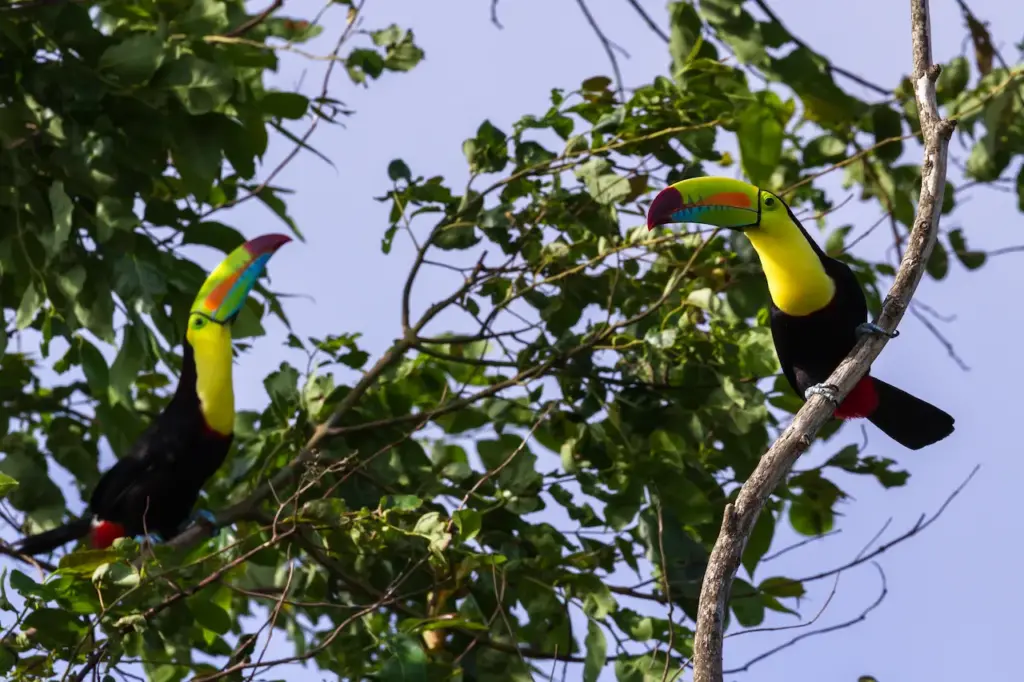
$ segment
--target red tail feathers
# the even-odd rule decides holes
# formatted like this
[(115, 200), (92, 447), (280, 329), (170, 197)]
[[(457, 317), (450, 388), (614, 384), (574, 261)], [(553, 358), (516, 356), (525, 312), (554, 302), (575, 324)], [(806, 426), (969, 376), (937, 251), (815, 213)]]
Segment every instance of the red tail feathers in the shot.
[(879, 406), (879, 398), (874, 381), (871, 377), (866, 375), (858, 382), (835, 412), (835, 417), (841, 419), (864, 418), (870, 417)]
[(92, 549), (104, 549), (109, 547), (118, 539), (125, 536), (125, 528), (120, 524), (107, 521), (100, 521), (92, 527), (90, 538)]

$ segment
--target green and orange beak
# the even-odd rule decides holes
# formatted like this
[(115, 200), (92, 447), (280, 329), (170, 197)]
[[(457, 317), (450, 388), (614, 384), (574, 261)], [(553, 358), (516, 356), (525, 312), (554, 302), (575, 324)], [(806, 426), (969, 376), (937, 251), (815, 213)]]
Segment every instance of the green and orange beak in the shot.
[(667, 187), (656, 196), (648, 210), (647, 223), (649, 228), (672, 223), (697, 223), (742, 231), (760, 224), (760, 189), (741, 180), (719, 177), (700, 177), (685, 180)]
[(267, 262), (280, 247), (291, 241), (290, 237), (280, 234), (268, 234), (253, 239), (244, 243), (229, 254), (212, 272), (202, 286), (193, 304), (191, 312), (199, 313), (220, 324), (230, 323), (236, 318), (259, 277), (263, 272)]

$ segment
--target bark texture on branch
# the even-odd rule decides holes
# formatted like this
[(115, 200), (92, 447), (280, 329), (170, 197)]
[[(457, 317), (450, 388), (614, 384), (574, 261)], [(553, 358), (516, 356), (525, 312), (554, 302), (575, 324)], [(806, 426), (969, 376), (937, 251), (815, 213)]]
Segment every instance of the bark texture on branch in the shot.
[[(799, 411), (790, 425), (761, 459), (757, 467), (741, 488), (734, 502), (726, 506), (719, 536), (711, 554), (701, 590), (693, 654), (694, 682), (723, 682), (723, 629), (730, 588), (739, 566), (744, 548), (761, 510), (771, 494), (786, 476), (799, 456), (808, 448), (819, 429), (833, 414), (834, 406), (822, 396), (814, 395)], [(899, 269), (876, 324), (889, 331), (894, 330), (902, 318), (922, 277), (937, 235), (945, 183), (948, 144), (955, 124), (940, 117), (935, 96), (935, 84), (940, 68), (931, 61), (929, 0), (911, 0), (913, 73), (912, 77), (925, 147), (924, 152), (920, 198), (914, 225)], [(827, 383), (837, 386), (840, 402), (868, 370), (889, 339), (881, 335), (871, 335), (862, 338), (848, 356), (832, 374)]]

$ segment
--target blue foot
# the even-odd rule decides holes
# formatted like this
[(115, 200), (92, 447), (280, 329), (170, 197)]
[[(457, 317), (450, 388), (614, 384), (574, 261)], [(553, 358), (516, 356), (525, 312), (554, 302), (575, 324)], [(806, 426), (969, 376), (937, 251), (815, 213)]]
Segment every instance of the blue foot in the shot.
[(210, 511), (203, 509), (199, 509), (194, 512), (192, 516), (191, 522), (197, 524), (202, 524), (208, 526), (211, 530), (214, 536), (219, 535), (223, 529), (217, 522), (215, 517)]
[(828, 384), (818, 384), (810, 387), (805, 391), (804, 396), (805, 400), (810, 400), (811, 396), (818, 394), (838, 407), (838, 390), (835, 386)]
[(885, 336), (891, 339), (896, 338), (901, 333), (897, 330), (890, 333), (879, 326), (871, 322), (866, 322), (859, 325), (855, 330), (858, 337), (869, 334), (875, 334)]
[(163, 543), (165, 539), (158, 533), (152, 532), (147, 535), (139, 535), (134, 537), (135, 542), (142, 546), (147, 544), (152, 545)]

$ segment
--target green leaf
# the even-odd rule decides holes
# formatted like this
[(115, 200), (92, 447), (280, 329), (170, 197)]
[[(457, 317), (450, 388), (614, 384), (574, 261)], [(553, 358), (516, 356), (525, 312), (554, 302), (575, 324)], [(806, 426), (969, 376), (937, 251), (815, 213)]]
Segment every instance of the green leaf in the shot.
[(587, 183), (588, 190), (597, 202), (603, 205), (610, 206), (621, 201), (631, 194), (632, 189), (629, 180), (625, 177), (613, 174), (605, 174), (597, 177)]
[(105, 359), (96, 347), (91, 342), (81, 337), (77, 338), (83, 371), (91, 392), (95, 396), (107, 396), (109, 385), (109, 369)]
[(278, 370), (267, 376), (263, 382), (268, 395), (274, 404), (283, 407), (289, 407), (296, 404), (299, 400), (299, 393), (298, 389), (299, 373), (296, 369), (287, 363), (281, 363)]
[(211, 126), (205, 125), (201, 119), (192, 119), (178, 130), (171, 151), (173, 160), (187, 189), (200, 200), (204, 201), (208, 198), (214, 182), (219, 174), (223, 158), (218, 132)]
[(6, 498), (13, 490), (17, 488), (19, 484), (17, 480), (5, 474), (0, 473), (0, 499)]
[(207, 35), (221, 33), (229, 26), (227, 4), (221, 0), (193, 0), (189, 9), (174, 20), (173, 24), (181, 31), (185, 33), (202, 37)]
[[(617, 609), (617, 603), (614, 596), (603, 582), (596, 580), (576, 581), (578, 593), (583, 597), (583, 612), (591, 619), (602, 620)], [(588, 578), (595, 577), (589, 574)]]
[(936, 239), (933, 250), (926, 265), (926, 270), (929, 275), (936, 280), (943, 280), (948, 272), (949, 264), (947, 251), (941, 241)]
[(401, 180), (408, 182), (412, 181), (411, 171), (405, 162), (400, 159), (394, 159), (388, 164), (387, 173), (390, 179), (394, 182)]
[(669, 2), (669, 17), (670, 35), (669, 50), (672, 61), (673, 74), (679, 74), (692, 59), (704, 43), (701, 35), (703, 27), (701, 20), (692, 3), (688, 1)]
[(743, 627), (757, 627), (763, 623), (765, 615), (765, 606), (756, 590), (748, 583), (742, 579), (736, 578), (733, 583), (730, 605), (737, 620)]
[(33, 281), (26, 288), (23, 294), (15, 316), (15, 328), (19, 331), (23, 330), (30, 326), (36, 318), (42, 307), (44, 300)]
[(213, 247), (226, 254), (231, 252), (246, 241), (245, 237), (236, 229), (225, 224), (213, 221), (205, 221), (189, 227), (184, 233), (181, 244), (199, 244)]
[(936, 84), (936, 98), (939, 105), (943, 105), (957, 98), (964, 90), (969, 82), (970, 68), (967, 58), (961, 55), (953, 58), (950, 62), (943, 66)]
[(22, 629), (36, 629), (36, 640), (48, 648), (68, 647), (75, 646), (87, 632), (86, 626), (75, 616), (62, 609), (56, 608), (41, 608), (33, 611), (22, 622)]
[(104, 76), (111, 77), (126, 85), (139, 85), (148, 81), (160, 67), (164, 60), (164, 43), (153, 33), (140, 33), (131, 36), (121, 42), (106, 49), (100, 57), (97, 67)]
[(583, 81), (581, 85), (581, 90), (591, 92), (602, 92), (610, 89), (613, 80), (606, 76), (594, 76)]
[(599, 623), (592, 619), (588, 619), (588, 628), (585, 640), (586, 654), (583, 671), (583, 682), (597, 682), (599, 676), (605, 665), (607, 650), (607, 644), (605, 634)]
[(301, 119), (307, 112), (309, 105), (309, 99), (301, 94), (290, 92), (272, 91), (265, 94), (260, 101), (260, 108), (266, 115), (294, 120)]
[(140, 571), (134, 566), (124, 561), (116, 561), (99, 565), (93, 572), (91, 578), (93, 584), (97, 587), (107, 587), (114, 586), (126, 589), (137, 588), (141, 581)]
[(391, 655), (385, 661), (377, 677), (382, 682), (427, 682), (428, 660), (426, 653), (420, 644), (412, 637), (405, 635), (400, 635), (390, 638), (386, 643), (386, 651)]
[(852, 231), (853, 225), (846, 225), (831, 231), (826, 240), (824, 247), (826, 254), (830, 256), (835, 257), (841, 254), (845, 251), (846, 236)]
[(810, 140), (804, 148), (803, 154), (804, 164), (809, 167), (814, 167), (833, 164), (843, 160), (847, 155), (847, 143), (834, 135), (826, 134)]
[(592, 133), (613, 133), (618, 130), (625, 120), (626, 112), (625, 107), (620, 106), (607, 113), (602, 115), (592, 129)]
[(375, 50), (363, 48), (356, 48), (347, 56), (345, 64), (350, 77), (355, 84), (365, 84), (367, 77), (377, 79), (384, 71), (384, 58)]
[(414, 495), (396, 495), (391, 497), (390, 502), (390, 506), (398, 510), (409, 511), (415, 510), (421, 507), (424, 501), (419, 497)]
[(874, 153), (877, 158), (888, 163), (893, 163), (903, 154), (903, 143), (898, 141), (883, 143), (885, 141), (901, 136), (903, 132), (901, 115), (887, 105), (875, 105), (872, 109), (872, 125), (876, 147)]
[(115, 278), (115, 289), (125, 300), (140, 299), (150, 302), (155, 302), (167, 292), (167, 283), (165, 275), (156, 264), (147, 260), (139, 254), (133, 253), (123, 255), (115, 261), (113, 271)]
[(489, 121), (485, 120), (478, 128), (476, 137), (466, 140), (463, 144), (463, 152), (472, 172), (493, 173), (498, 172), (505, 168), (509, 160), (509, 156), (507, 140), (505, 133), (496, 127)]
[(758, 586), (758, 590), (773, 597), (784, 598), (798, 598), (804, 596), (806, 591), (802, 583), (798, 581), (783, 577), (771, 577), (762, 581)]
[(482, 515), (478, 511), (471, 509), (463, 509), (455, 512), (454, 517), (455, 524), (459, 532), (463, 542), (469, 542), (479, 533), (482, 527)]
[(949, 232), (948, 237), (953, 250), (958, 259), (965, 268), (969, 270), (974, 270), (979, 268), (986, 262), (987, 254), (983, 252), (973, 251), (968, 249), (965, 237), (962, 228), (955, 228)]
[(49, 245), (50, 254), (55, 255), (61, 252), (71, 234), (73, 204), (65, 191), (62, 181), (54, 181), (50, 187), (49, 193), (49, 201), (53, 219), (53, 231)]
[(645, 342), (655, 348), (663, 350), (673, 347), (675, 345), (678, 335), (678, 331), (673, 328), (668, 328), (663, 330), (652, 328), (646, 334), (644, 338)]
[(287, 225), (296, 236), (302, 239), (302, 234), (294, 221), (288, 213), (286, 204), (274, 190), (268, 187), (262, 187), (256, 195), (259, 200), (265, 205)]
[(100, 243), (108, 241), (116, 231), (129, 232), (133, 230), (139, 225), (140, 221), (131, 208), (120, 199), (113, 196), (103, 196), (97, 204), (96, 215), (98, 225), (97, 238)]
[(112, 404), (121, 403), (131, 405), (131, 386), (137, 375), (145, 366), (148, 356), (146, 345), (142, 336), (147, 332), (130, 326), (125, 329), (120, 348), (110, 369), (109, 378), (109, 399)]
[(1018, 211), (1024, 213), (1024, 165), (1022, 165), (1017, 177), (1016, 185), (1017, 197), (1017, 205)]
[(802, 535), (812, 537), (821, 535), (832, 530), (834, 521), (834, 515), (830, 507), (826, 507), (820, 504), (816, 504), (802, 497), (793, 501), (789, 508), (789, 516), (790, 524), (796, 532)]
[(62, 574), (85, 576), (92, 576), (99, 567), (121, 559), (120, 554), (116, 550), (110, 549), (93, 550), (83, 549), (62, 556), (57, 566)]
[(775, 532), (775, 519), (770, 509), (766, 508), (762, 510), (755, 524), (742, 556), (742, 564), (752, 578), (758, 564), (763, 556), (768, 552)]
[[(235, 80), (232, 71), (223, 65), (200, 59), (189, 53), (184, 53), (165, 70), (160, 73), (159, 85), (172, 91), (190, 114), (197, 116), (215, 111), (228, 102), (235, 89)], [(214, 130), (207, 130), (210, 135), (216, 134)]]
[(773, 112), (762, 106), (751, 106), (744, 110), (738, 118), (739, 129), (738, 136), (742, 163), (744, 171), (750, 179), (751, 183), (760, 186), (766, 186), (779, 163), (782, 153), (783, 127)]
[(195, 618), (197, 624), (206, 629), (221, 635), (228, 634), (233, 624), (233, 619), (221, 606), (208, 599), (200, 595), (189, 600), (189, 609)]
[(393, 23), (387, 29), (371, 32), (371, 37), (377, 46), (385, 48), (384, 67), (389, 70), (403, 72), (411, 70), (424, 58), (424, 52), (415, 43), (412, 30), (403, 30)]

